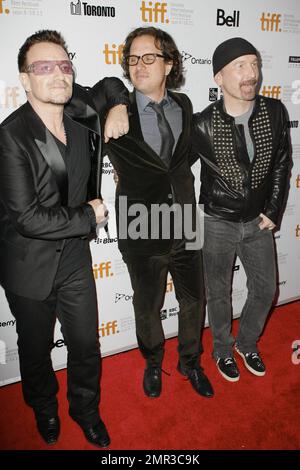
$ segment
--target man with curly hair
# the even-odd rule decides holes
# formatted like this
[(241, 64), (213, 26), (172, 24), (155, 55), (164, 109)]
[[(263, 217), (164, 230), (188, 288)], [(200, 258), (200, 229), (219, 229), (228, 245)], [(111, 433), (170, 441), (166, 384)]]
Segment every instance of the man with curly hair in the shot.
[[(107, 153), (117, 173), (116, 206), (119, 246), (131, 278), (138, 345), (146, 363), (143, 385), (146, 396), (159, 397), (162, 387), (162, 365), (164, 350), (164, 335), (160, 313), (164, 301), (168, 272), (171, 273), (180, 310), (178, 316), (178, 350), (179, 354), (178, 371), (188, 378), (196, 392), (205, 397), (213, 397), (213, 390), (199, 363), (199, 357), (202, 351), (201, 340), (201, 330), (203, 322), (203, 276), (200, 249), (187, 249), (185, 236), (177, 232), (178, 213), (182, 214), (189, 206), (195, 220), (196, 206), (194, 188), (194, 178), (188, 161), (192, 119), (192, 104), (187, 96), (169, 90), (179, 88), (183, 82), (181, 56), (172, 37), (162, 30), (152, 27), (136, 29), (127, 36), (123, 52), (123, 68), (125, 76), (135, 88), (130, 96), (129, 115), (129, 133), (115, 142), (111, 140), (107, 146)], [(158, 207), (162, 209), (161, 218), (154, 218), (154, 212)], [(170, 215), (169, 224), (165, 221), (164, 217), (168, 210)], [(138, 211), (140, 216), (132, 220)]]

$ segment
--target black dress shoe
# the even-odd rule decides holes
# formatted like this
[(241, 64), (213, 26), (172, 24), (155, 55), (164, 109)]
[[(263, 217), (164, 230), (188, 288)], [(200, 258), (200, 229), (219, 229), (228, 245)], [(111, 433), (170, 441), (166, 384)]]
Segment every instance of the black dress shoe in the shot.
[(85, 428), (82, 428), (85, 436), (89, 443), (90, 443), (98, 447), (105, 447), (109, 446), (110, 442), (110, 438), (104, 423), (101, 419), (96, 425)]
[(39, 432), (41, 436), (48, 445), (50, 445), (56, 443), (58, 439), (60, 431), (60, 421), (58, 416), (50, 418), (37, 420), (37, 427)]
[(204, 373), (201, 367), (199, 366), (195, 368), (187, 369), (182, 368), (179, 362), (177, 368), (180, 373), (188, 378), (192, 386), (197, 393), (205, 397), (209, 398), (214, 396), (214, 392), (212, 387), (208, 379)]
[(162, 385), (162, 371), (160, 367), (149, 367), (144, 370), (143, 386), (145, 394), (149, 397), (159, 397), (161, 393)]

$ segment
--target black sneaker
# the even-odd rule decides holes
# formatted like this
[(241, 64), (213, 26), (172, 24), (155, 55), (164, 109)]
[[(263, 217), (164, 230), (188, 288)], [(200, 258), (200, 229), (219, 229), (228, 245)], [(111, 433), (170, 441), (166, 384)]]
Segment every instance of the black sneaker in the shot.
[(246, 368), (252, 373), (257, 376), (264, 376), (266, 372), (266, 369), (264, 364), (260, 356), (257, 352), (250, 352), (244, 353), (240, 351), (236, 346), (235, 348), (237, 352), (243, 359)]
[(217, 367), (221, 375), (227, 380), (233, 382), (238, 381), (240, 376), (238, 368), (235, 359), (232, 357), (229, 357), (225, 358), (219, 358), (217, 361)]

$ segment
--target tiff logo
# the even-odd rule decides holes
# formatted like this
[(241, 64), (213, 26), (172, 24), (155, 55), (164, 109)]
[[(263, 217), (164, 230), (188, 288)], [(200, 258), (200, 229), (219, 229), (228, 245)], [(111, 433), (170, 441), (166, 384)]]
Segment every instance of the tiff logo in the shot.
[(115, 320), (111, 322), (107, 322), (106, 324), (102, 323), (99, 328), (99, 336), (101, 337), (113, 335), (119, 333), (119, 332), (117, 329), (117, 321)]
[(300, 189), (300, 174), (298, 174), (296, 178), (296, 188), (299, 189)]
[(262, 95), (266, 97), (270, 97), (276, 99), (280, 99), (281, 90), (281, 86), (264, 86), (262, 91)]
[(270, 31), (281, 32), (281, 28), (279, 28), (279, 26), (281, 22), (281, 14), (272, 13), (267, 13), (263, 12), (261, 18), (260, 17), (261, 25), (261, 30), (264, 31)]
[(172, 278), (171, 278), (167, 281), (166, 288), (166, 293), (170, 293), (173, 292), (174, 288), (174, 286)]
[(5, 86), (5, 82), (4, 82), (0, 80), (0, 109), (2, 108), (9, 109), (7, 108), (12, 108), (16, 109), (20, 106), (19, 97), (19, 88), (18, 86), (12, 87)]
[(109, 65), (116, 64), (121, 64), (122, 60), (122, 56), (124, 45), (124, 44), (117, 45), (112, 43), (111, 48), (109, 48), (109, 44), (105, 43), (103, 53), (104, 53), (104, 57), (105, 63)]
[(7, 8), (3, 8), (3, 2), (7, 1), (5, 0), (0, 0), (0, 14), (4, 14), (2, 13), (9, 14), (10, 12), (11, 11)]
[(298, 120), (294, 120), (292, 121), (288, 121), (287, 124), (289, 128), (298, 128), (299, 124), (299, 121)]
[(105, 278), (112, 276), (113, 276), (113, 273), (111, 271), (111, 261), (107, 261), (109, 262), (103, 262), (98, 264), (94, 264), (93, 267), (93, 271), (95, 280)]
[(155, 2), (153, 7), (153, 2), (151, 1), (148, 2), (148, 6), (146, 6), (146, 2), (142, 0), (142, 5), (140, 9), (142, 14), (142, 21), (144, 22), (155, 23), (169, 23), (169, 19), (167, 17), (166, 19), (167, 9), (167, 3), (165, 3)]
[(229, 27), (239, 27), (239, 23), (240, 11), (234, 10), (232, 16), (230, 15), (225, 16), (225, 11), (222, 9), (217, 9), (217, 20), (216, 22), (217, 26), (223, 26), (225, 25)]
[(295, 230), (296, 234), (296, 237), (299, 238), (300, 236), (300, 226), (298, 223)]

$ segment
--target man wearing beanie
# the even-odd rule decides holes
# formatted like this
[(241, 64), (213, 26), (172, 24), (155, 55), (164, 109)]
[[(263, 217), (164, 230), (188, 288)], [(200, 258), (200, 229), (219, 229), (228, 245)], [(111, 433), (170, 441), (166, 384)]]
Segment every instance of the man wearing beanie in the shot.
[[(290, 152), (285, 109), (279, 100), (264, 97), (256, 94), (260, 68), (259, 55), (254, 46), (243, 38), (231, 38), (220, 44), (213, 53), (213, 67), (214, 79), (222, 91), (223, 97), (195, 116), (193, 162), (200, 156), (202, 165), (200, 202), (204, 207), (205, 216), (203, 249), (209, 321), (213, 336), (213, 354), (219, 371), (224, 378), (233, 382), (239, 380), (240, 375), (233, 353), (233, 347), (242, 358), (247, 369), (256, 376), (265, 376), (266, 369), (257, 348), (257, 343), (262, 332), (275, 295), (276, 285), (276, 271), (273, 232), (278, 223), (283, 206), (290, 160)], [(238, 333), (235, 340), (231, 333), (232, 308), (231, 303), (232, 275), (235, 259), (237, 254), (243, 264), (247, 277), (248, 296), (241, 314)]]

